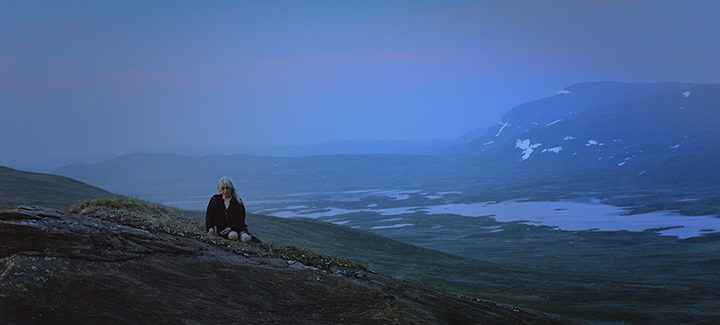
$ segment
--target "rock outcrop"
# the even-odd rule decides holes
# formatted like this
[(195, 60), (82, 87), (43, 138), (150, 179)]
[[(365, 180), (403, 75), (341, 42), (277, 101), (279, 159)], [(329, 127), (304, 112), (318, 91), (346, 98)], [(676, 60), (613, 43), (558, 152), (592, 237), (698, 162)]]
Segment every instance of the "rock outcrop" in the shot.
[(130, 227), (86, 216), (37, 207), (16, 207), (0, 212), (0, 324), (264, 324), (570, 324), (575, 323), (555, 316), (447, 293), (369, 272), (337, 268), (330, 272), (283, 259), (243, 255), (194, 239)]

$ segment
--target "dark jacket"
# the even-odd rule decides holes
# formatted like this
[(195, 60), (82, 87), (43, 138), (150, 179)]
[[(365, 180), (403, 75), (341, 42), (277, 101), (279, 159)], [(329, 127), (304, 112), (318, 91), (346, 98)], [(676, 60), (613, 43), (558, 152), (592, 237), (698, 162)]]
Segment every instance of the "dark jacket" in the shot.
[(211, 198), (206, 211), (206, 231), (216, 226), (218, 233), (228, 227), (239, 233), (248, 231), (245, 221), (246, 214), (244, 204), (233, 197), (230, 201), (229, 207), (226, 210), (224, 202), (221, 194), (217, 194)]

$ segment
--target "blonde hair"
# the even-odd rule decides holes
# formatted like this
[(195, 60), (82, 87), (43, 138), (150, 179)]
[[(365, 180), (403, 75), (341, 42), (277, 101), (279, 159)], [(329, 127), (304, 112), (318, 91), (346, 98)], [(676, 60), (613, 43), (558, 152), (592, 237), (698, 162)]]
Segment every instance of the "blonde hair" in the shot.
[(217, 189), (218, 193), (222, 193), (222, 188), (224, 184), (226, 186), (232, 189), (232, 196), (240, 202), (242, 202), (241, 198), (239, 196), (237, 189), (231, 179), (227, 177), (222, 177), (219, 182), (217, 186)]

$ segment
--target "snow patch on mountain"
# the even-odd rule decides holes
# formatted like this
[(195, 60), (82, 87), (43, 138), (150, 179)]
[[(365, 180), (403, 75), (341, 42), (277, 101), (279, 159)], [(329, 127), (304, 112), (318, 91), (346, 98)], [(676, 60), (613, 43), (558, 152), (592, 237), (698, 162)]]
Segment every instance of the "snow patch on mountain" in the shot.
[(531, 155), (535, 148), (541, 146), (541, 143), (531, 144), (530, 140), (528, 139), (522, 140), (518, 139), (516, 143), (516, 148), (518, 148), (522, 150), (523, 157), (520, 159), (524, 160), (528, 159), (530, 155)]
[(510, 124), (506, 122), (504, 124), (501, 120), (501, 122), (497, 123), (502, 126), (501, 127), (497, 134), (496, 133), (496, 137), (498, 137), (500, 135), (504, 128), (508, 126)]
[(558, 94), (570, 94), (571, 92), (565, 89), (562, 90), (557, 93)]
[(572, 140), (576, 138), (572, 136), (571, 135), (570, 137), (569, 135), (565, 137), (564, 140)]
[(561, 119), (559, 119), (557, 120), (545, 125), (546, 127), (557, 123), (563, 120)]
[(588, 140), (588, 142), (584, 145), (588, 147), (591, 146), (595, 145), (602, 146), (605, 144), (603, 143), (601, 143), (595, 140)]
[(547, 151), (556, 153), (557, 155), (562, 149), (562, 147), (560, 146), (556, 147), (550, 148), (547, 149), (545, 149), (540, 153), (544, 153), (547, 152)]
[(689, 91), (685, 91), (683, 94), (684, 97), (686, 98), (690, 96), (691, 92)]

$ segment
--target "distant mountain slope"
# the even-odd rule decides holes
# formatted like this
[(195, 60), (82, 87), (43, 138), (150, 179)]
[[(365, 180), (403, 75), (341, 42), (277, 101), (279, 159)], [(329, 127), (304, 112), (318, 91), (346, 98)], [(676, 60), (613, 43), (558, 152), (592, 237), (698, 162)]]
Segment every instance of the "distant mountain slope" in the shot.
[(592, 82), (572, 85), (562, 90), (556, 95), (519, 105), (505, 114), (498, 123), (482, 136), (469, 143), (466, 148), (472, 152), (487, 151), (501, 146), (509, 141), (514, 143), (514, 138), (523, 133), (557, 123), (562, 120), (588, 110), (630, 100), (659, 94), (675, 90), (690, 88), (698, 85), (685, 83), (634, 83), (612, 82)]
[(465, 155), (472, 154), (472, 152), (468, 150), (468, 145), (477, 139), (485, 135), (493, 127), (480, 127), (466, 132), (456, 139), (449, 145), (435, 149), (432, 153), (442, 155), (458, 155), (462, 156)]
[(222, 156), (218, 155), (196, 157), (168, 154), (149, 154), (137, 153), (123, 156), (92, 165), (73, 165), (57, 169), (54, 173), (83, 181), (125, 195), (137, 195), (156, 202), (173, 201), (180, 197), (207, 196), (215, 192), (216, 182), (223, 176), (230, 176), (244, 192), (256, 195), (278, 195), (295, 193), (368, 189), (380, 187), (404, 186), (433, 179), (441, 170), (444, 161), (442, 157), (414, 155), (335, 155), (295, 157), (260, 157), (245, 155)]
[(620, 170), (624, 169), (634, 173), (653, 167), (669, 159), (702, 147), (720, 143), (720, 84), (715, 84), (670, 92), (609, 105), (591, 110), (586, 110), (547, 126), (537, 128), (519, 135), (489, 155), (494, 159), (510, 163), (514, 166), (526, 165), (540, 173), (561, 173), (568, 170), (609, 169)]
[[(586, 188), (601, 183), (609, 183), (618, 186), (617, 190), (635, 186), (632, 182), (635, 176), (650, 170), (656, 175), (683, 175), (686, 181), (676, 179), (676, 183), (667, 180), (666, 188), (675, 188), (682, 183), (689, 185), (689, 180), (699, 180), (691, 186), (718, 186), (701, 179), (712, 178), (713, 160), (707, 159), (708, 149), (704, 149), (704, 154), (689, 154), (704, 147), (711, 148), (720, 143), (720, 83), (669, 92), (653, 96), (635, 99), (580, 112), (556, 122), (518, 135), (511, 141), (493, 151), (475, 157), (476, 164), (482, 164), (495, 172), (523, 179), (563, 179), (571, 186), (581, 183), (586, 184)], [(667, 161), (675, 161), (670, 166)]]
[(60, 167), (78, 163), (87, 164), (97, 163), (115, 157), (113, 156), (89, 156), (87, 157), (59, 158), (40, 161), (18, 164), (13, 164), (6, 166), (13, 169), (32, 172), (43, 173), (50, 173), (54, 170)]
[(283, 146), (267, 147), (217, 147), (201, 146), (177, 149), (160, 152), (150, 150), (136, 151), (135, 153), (163, 153), (195, 156), (218, 155), (247, 155), (277, 157), (297, 157), (317, 155), (333, 155), (346, 154), (350, 155), (371, 154), (389, 154), (417, 150), (425, 148), (449, 145), (453, 140), (431, 139), (422, 139), (400, 140), (382, 139), (384, 140), (344, 140), (328, 141), (316, 144), (308, 145)]
[(482, 128), (477, 128), (467, 132), (462, 135), (452, 142), (452, 145), (457, 146), (463, 146), (481, 137), (487, 133), (493, 127), (480, 127)]
[[(675, 83), (659, 84), (591, 83), (568, 87), (568, 93), (556, 96), (570, 96), (590, 89), (591, 96), (579, 96), (575, 99), (552, 98), (567, 110), (576, 102), (594, 108), (581, 110), (545, 124), (535, 123), (532, 130), (513, 135), (503, 144), (471, 156), (375, 155), (333, 155), (296, 157), (260, 157), (244, 155), (194, 157), (164, 154), (131, 154), (92, 165), (76, 165), (59, 168), (54, 172), (125, 195), (138, 195), (149, 200), (171, 204), (179, 198), (206, 197), (214, 192), (215, 182), (222, 176), (231, 176), (243, 190), (255, 196), (278, 196), (310, 192), (314, 193), (378, 189), (420, 189), (426, 191), (459, 191), (464, 193), (462, 200), (501, 200), (532, 197), (548, 199), (564, 198), (569, 193), (627, 195), (647, 188), (632, 179), (644, 172), (662, 175), (666, 161), (703, 147), (720, 143), (720, 84), (681, 88), (689, 85)], [(557, 106), (532, 105), (525, 107), (541, 120), (560, 112)], [(617, 93), (621, 99), (668, 89), (675, 89), (663, 93), (621, 101), (601, 96)], [(686, 165), (707, 166), (697, 170), (713, 170), (707, 162), (698, 161)], [(709, 186), (702, 189), (717, 187), (717, 183), (703, 182), (695, 185)], [(667, 191), (679, 184), (668, 183)], [(675, 167), (688, 175), (694, 172)], [(597, 103), (614, 102), (602, 107)], [(599, 102), (589, 103), (595, 96)]]
[(60, 209), (64, 209), (81, 200), (101, 197), (112, 196), (113, 194), (109, 192), (66, 177), (55, 175), (27, 172), (11, 169), (6, 167), (0, 166), (0, 210), (16, 205), (40, 205)]
[(716, 187), (720, 184), (720, 173), (718, 169), (720, 166), (720, 143), (698, 148), (682, 154), (681, 154), (651, 168), (639, 175), (633, 180), (642, 186), (652, 188), (684, 188), (684, 189)]
[[(330, 141), (309, 145), (261, 147), (213, 146), (197, 146), (161, 151), (145, 148), (138, 148), (126, 154), (148, 153), (157, 154), (171, 154), (198, 157), (212, 155), (247, 155), (271, 157), (298, 157), (318, 155), (360, 155), (383, 154), (421, 154), (425, 155), (436, 154), (442, 148), (451, 144), (455, 140), (447, 139), (417, 139), (399, 140), (385, 139), (383, 140), (344, 140)], [(50, 173), (58, 168), (75, 164), (90, 165), (118, 157), (118, 155), (111, 156), (78, 157), (70, 158), (61, 158), (35, 162), (18, 164), (7, 166), (14, 169), (44, 173)]]

